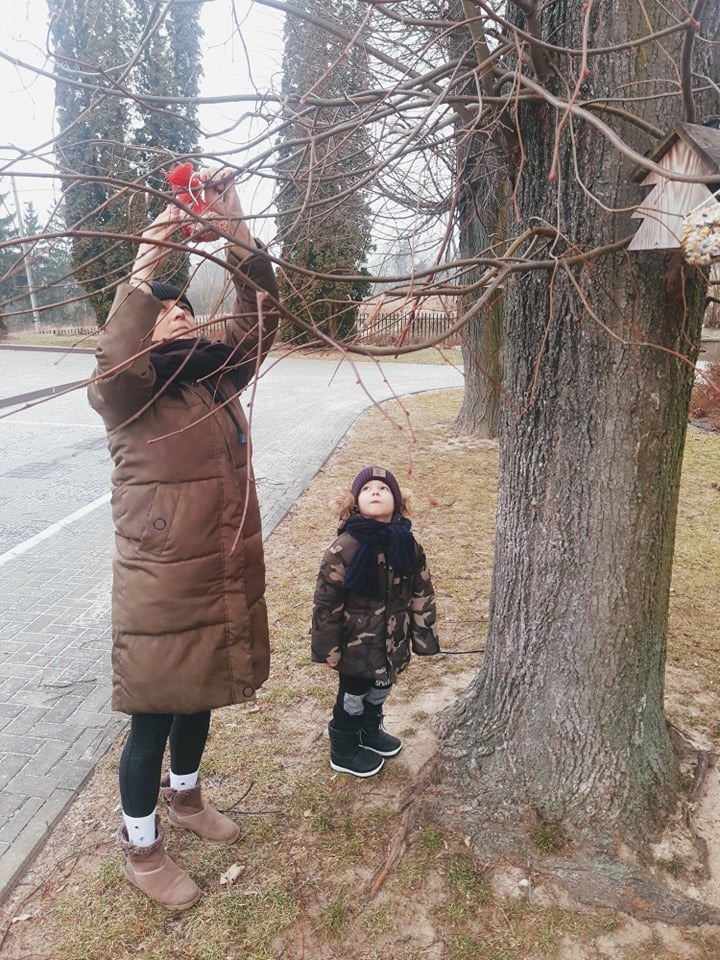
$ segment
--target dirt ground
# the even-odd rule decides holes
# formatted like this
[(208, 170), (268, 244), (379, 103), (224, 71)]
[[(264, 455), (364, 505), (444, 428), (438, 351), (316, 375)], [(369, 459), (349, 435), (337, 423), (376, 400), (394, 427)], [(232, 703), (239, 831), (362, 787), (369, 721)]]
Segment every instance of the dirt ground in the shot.
[[(115, 798), (115, 770), (119, 747), (117, 743), (64, 818), (2, 912), (1, 960), (46, 960), (137, 957), (153, 960), (254, 957), (301, 960), (442, 960), (461, 956), (509, 960), (544, 957), (562, 960), (717, 960), (720, 955), (720, 928), (685, 929), (582, 907), (558, 886), (539, 875), (533, 876), (532, 902), (535, 915), (549, 917), (558, 931), (543, 944), (523, 948), (524, 936), (515, 932), (511, 906), (526, 907), (526, 871), (516, 863), (493, 864), (489, 884), (507, 929), (492, 939), (503, 945), (487, 953), (457, 952), (447, 940), (453, 922), (444, 923), (437, 910), (447, 878), (441, 866), (420, 889), (412, 889), (406, 916), (396, 917), (390, 926), (329, 944), (317, 933), (318, 913), (307, 903), (306, 928), (301, 940), (297, 930), (274, 941), (274, 952), (246, 952), (245, 947), (225, 953), (177, 952), (168, 946), (145, 953), (141, 943), (130, 953), (123, 944), (116, 954), (111, 946), (63, 944), (63, 916), (56, 911), (60, 900), (80, 895), (86, 877), (101, 874), (109, 858), (116, 858), (112, 835), (120, 820)], [(438, 746), (430, 720), (462, 692), (476, 671), (470, 667), (443, 679), (440, 684), (425, 685), (409, 700), (393, 704), (387, 715), (387, 728), (404, 734), (411, 729), (402, 756), (402, 777), (387, 777), (387, 769), (346, 803), (396, 811)], [(351, 884), (367, 916), (371, 910), (382, 916), (383, 903), (396, 904), (397, 873), (412, 842), (412, 832), (401, 828), (375, 862), (339, 866), (329, 857), (318, 865), (329, 888)], [(686, 893), (720, 908), (720, 776), (711, 769), (707, 791), (697, 812), (697, 832), (707, 841), (711, 876), (706, 882), (697, 884)], [(322, 728), (325, 718), (287, 713), (263, 747), (272, 750), (279, 739), (291, 744), (300, 757), (311, 749), (320, 759), (326, 750)], [(292, 816), (277, 856), (289, 856), (295, 870), (303, 869), (312, 840), (305, 828), (311, 812), (308, 808)], [(253, 851), (241, 839), (229, 861), (242, 863)], [(332, 784), (340, 778), (320, 761), (316, 774)], [(377, 896), (370, 895), (380, 872), (387, 867), (388, 875)], [(118, 895), (137, 901), (137, 895), (119, 887)], [(181, 847), (176, 837), (169, 847), (174, 856)], [(417, 723), (418, 714), (427, 713), (428, 721)], [(261, 699), (258, 716), (268, 709)], [(168, 925), (167, 939), (172, 941), (172, 925)], [(399, 842), (392, 861), (393, 842)], [(224, 721), (236, 712), (228, 709)]]

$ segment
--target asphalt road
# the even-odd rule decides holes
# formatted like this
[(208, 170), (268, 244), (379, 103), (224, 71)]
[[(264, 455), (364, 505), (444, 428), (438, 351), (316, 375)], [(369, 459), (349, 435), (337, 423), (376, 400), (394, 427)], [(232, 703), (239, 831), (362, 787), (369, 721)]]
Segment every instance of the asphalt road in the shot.
[[(109, 493), (111, 465), (101, 420), (90, 408), (83, 388), (42, 401), (2, 406), (4, 400), (65, 383), (81, 381), (92, 375), (94, 359), (91, 353), (71, 354), (61, 351), (0, 349), (0, 557), (80, 510), (90, 508)], [(254, 392), (250, 387), (243, 400), (251, 418), (254, 447), (254, 460), (265, 535), (275, 526), (359, 414), (371, 404), (398, 395), (462, 385), (462, 373), (446, 364), (419, 365), (404, 363), (351, 363), (286, 356), (267, 360)]]

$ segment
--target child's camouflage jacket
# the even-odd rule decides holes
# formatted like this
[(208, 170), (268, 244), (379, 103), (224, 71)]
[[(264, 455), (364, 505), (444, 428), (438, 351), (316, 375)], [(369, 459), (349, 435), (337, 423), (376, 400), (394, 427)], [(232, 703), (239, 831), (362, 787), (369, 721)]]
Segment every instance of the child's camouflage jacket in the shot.
[(327, 663), (345, 675), (395, 682), (396, 676), (407, 666), (412, 651), (419, 655), (430, 655), (439, 653), (434, 592), (423, 548), (417, 543), (415, 568), (409, 575), (400, 576), (387, 566), (385, 553), (378, 547), (377, 558), (381, 568), (381, 581), (385, 586), (384, 596), (377, 598), (363, 596), (346, 590), (343, 584), (346, 569), (359, 543), (348, 533), (342, 533), (324, 554), (315, 590), (311, 633), (313, 662)]

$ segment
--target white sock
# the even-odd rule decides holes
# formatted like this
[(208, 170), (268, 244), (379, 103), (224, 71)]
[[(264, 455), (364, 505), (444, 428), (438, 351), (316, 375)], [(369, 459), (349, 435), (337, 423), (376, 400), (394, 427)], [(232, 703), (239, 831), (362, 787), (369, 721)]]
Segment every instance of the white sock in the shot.
[(188, 790), (194, 788), (197, 784), (199, 776), (199, 770), (193, 773), (180, 775), (173, 773), (171, 769), (169, 774), (170, 780), (170, 788), (177, 790)]
[(123, 816), (129, 841), (136, 846), (141, 847), (149, 847), (157, 838), (155, 823), (156, 819), (155, 810), (152, 813), (146, 816), (137, 818), (131, 817), (123, 812)]

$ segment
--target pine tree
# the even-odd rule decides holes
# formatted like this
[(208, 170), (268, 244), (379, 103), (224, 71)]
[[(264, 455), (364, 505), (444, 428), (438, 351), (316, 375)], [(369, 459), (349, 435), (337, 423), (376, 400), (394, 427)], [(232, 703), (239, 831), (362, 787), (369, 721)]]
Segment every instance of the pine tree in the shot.
[[(281, 289), (286, 305), (296, 316), (334, 338), (340, 340), (353, 334), (357, 316), (357, 303), (369, 292), (368, 282), (329, 279), (327, 275), (355, 275), (363, 273), (365, 260), (371, 250), (369, 205), (358, 185), (368, 162), (367, 140), (358, 110), (351, 102), (351, 95), (364, 87), (365, 73), (360, 51), (318, 26), (317, 17), (341, 23), (345, 28), (358, 21), (358, 5), (337, 0), (321, 3), (316, 0), (304, 0), (300, 5), (310, 19), (287, 19), (284, 38), (283, 81), (285, 127), (279, 143), (279, 182), (276, 198), (283, 259), (298, 268), (327, 276), (309, 276), (289, 270), (281, 276)], [(285, 334), (302, 342), (314, 339), (311, 334), (290, 330)], [(344, 100), (342, 106), (325, 107), (318, 101), (333, 98)], [(307, 105), (301, 102), (309, 94)]]
[[(13, 246), (0, 246), (0, 340), (7, 334), (7, 319), (16, 308), (14, 301), (16, 294), (16, 284), (18, 261), (18, 248)], [(7, 242), (17, 235), (12, 214), (7, 212), (6, 198), (3, 194), (0, 198), (0, 209), (5, 212), (0, 216), (0, 244)]]
[[(134, 86), (141, 95), (137, 103), (139, 123), (134, 134), (134, 163), (146, 185), (154, 191), (167, 191), (167, 182), (163, 173), (179, 162), (198, 153), (199, 126), (197, 120), (197, 104), (191, 100), (198, 95), (202, 73), (200, 41), (202, 34), (200, 23), (200, 7), (186, 4), (172, 7), (162, 22), (157, 20), (157, 9), (145, 0), (132, 0), (134, 7), (135, 29), (138, 35), (149, 34), (142, 46), (138, 65), (134, 75)], [(165, 269), (174, 282), (182, 286), (188, 279), (188, 256), (172, 254)], [(147, 200), (148, 217), (153, 218), (162, 208), (164, 200), (152, 193)], [(142, 100), (142, 93), (151, 93), (154, 98), (167, 96), (167, 102)], [(177, 98), (188, 98), (187, 102), (172, 102)]]
[(112, 299), (111, 285), (124, 274), (131, 256), (130, 244), (107, 238), (79, 235), (90, 232), (127, 233), (129, 198), (120, 185), (133, 182), (132, 167), (125, 144), (131, 113), (129, 102), (115, 94), (116, 85), (127, 85), (127, 68), (132, 48), (125, 0), (112, 0), (99, 4), (83, 0), (48, 0), (51, 15), (50, 30), (56, 58), (56, 109), (60, 132), (57, 142), (56, 154), (64, 191), (64, 212), (68, 230), (74, 232), (72, 264), (78, 279), (86, 291), (99, 323), (104, 321)]
[(156, 22), (156, 7), (147, 0), (110, 0), (98, 5), (85, 0), (48, 0), (51, 17), (50, 30), (56, 61), (56, 111), (61, 132), (57, 142), (57, 159), (65, 192), (64, 215), (73, 237), (72, 268), (87, 294), (99, 323), (103, 323), (112, 301), (115, 284), (126, 274), (133, 255), (133, 245), (122, 237), (138, 234), (161, 201), (149, 201), (142, 188), (149, 167), (154, 171), (148, 184), (163, 191), (167, 185), (157, 170), (160, 158), (193, 150), (197, 133), (196, 106), (147, 103), (142, 96), (164, 94), (171, 96), (197, 93), (198, 12), (187, 5), (173, 8), (161, 23)]
[(39, 238), (31, 245), (26, 245), (24, 249), (31, 268), (36, 303), (43, 321), (64, 324), (78, 318), (82, 311), (79, 302), (81, 292), (73, 278), (71, 265), (72, 245), (68, 238), (56, 235), (64, 229), (56, 214), (47, 224), (43, 224), (31, 200), (25, 206), (23, 224), (25, 236)]
[(20, 243), (12, 243), (20, 234), (19, 227), (12, 203), (6, 196), (2, 194), (0, 201), (0, 244), (7, 243), (7, 246), (0, 246), (0, 338), (4, 336), (11, 324), (22, 324), (25, 318), (29, 316), (30, 302), (27, 293), (27, 283), (23, 259), (26, 250)]

